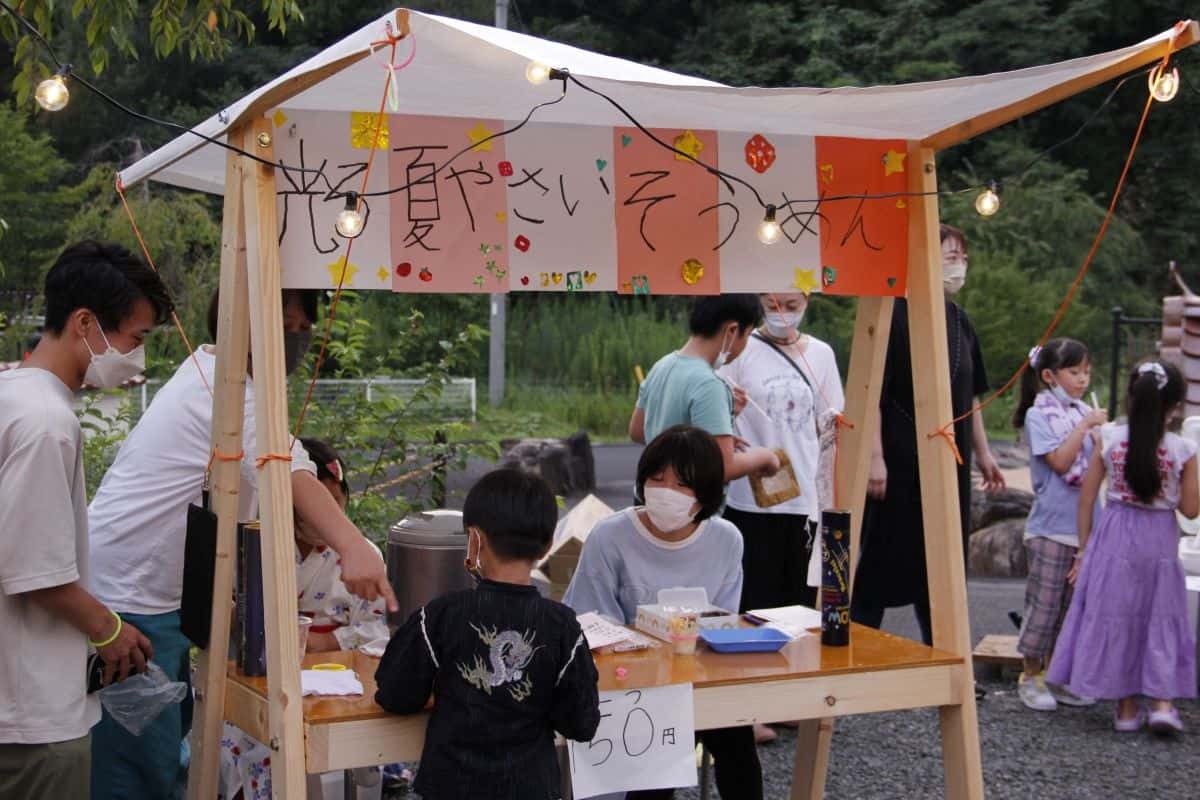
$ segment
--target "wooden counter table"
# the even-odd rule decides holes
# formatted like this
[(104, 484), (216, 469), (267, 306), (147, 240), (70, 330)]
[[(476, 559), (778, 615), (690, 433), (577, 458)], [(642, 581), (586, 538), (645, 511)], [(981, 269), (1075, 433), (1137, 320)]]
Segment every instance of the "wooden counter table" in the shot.
[[(695, 727), (700, 730), (762, 722), (810, 720), (863, 713), (952, 704), (956, 701), (954, 668), (963, 664), (958, 656), (854, 624), (849, 647), (821, 647), (818, 633), (791, 642), (777, 653), (718, 654), (701, 647), (694, 656), (673, 656), (669, 646), (629, 653), (596, 654), (600, 690), (634, 689), (689, 682), (694, 685)], [(402, 716), (385, 713), (374, 701), (377, 659), (354, 652), (312, 654), (303, 659), (306, 668), (319, 663), (342, 663), (354, 669), (365, 688), (364, 696), (351, 698), (305, 697), (303, 709), (307, 771), (316, 773), (378, 764), (419, 761), (428, 714)], [(263, 742), (268, 741), (266, 679), (242, 677), (231, 663), (225, 703), (226, 718)], [(816, 753), (801, 752), (815, 738), (802, 735), (796, 759), (804, 772)], [(617, 667), (625, 668), (625, 677), (617, 678)]]

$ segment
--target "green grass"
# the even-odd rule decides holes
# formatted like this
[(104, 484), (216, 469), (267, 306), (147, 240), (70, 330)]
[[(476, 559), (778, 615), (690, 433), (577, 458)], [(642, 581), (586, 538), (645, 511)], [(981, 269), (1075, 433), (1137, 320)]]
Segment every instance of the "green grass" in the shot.
[(479, 406), (476, 422), (469, 435), (490, 440), (527, 437), (564, 437), (582, 429), (587, 431), (593, 441), (623, 441), (627, 439), (628, 422), (636, 396), (634, 389), (621, 389), (603, 393), (590, 389), (531, 385), (518, 383), (509, 385), (505, 400), (499, 408), (493, 409), (484, 404)]

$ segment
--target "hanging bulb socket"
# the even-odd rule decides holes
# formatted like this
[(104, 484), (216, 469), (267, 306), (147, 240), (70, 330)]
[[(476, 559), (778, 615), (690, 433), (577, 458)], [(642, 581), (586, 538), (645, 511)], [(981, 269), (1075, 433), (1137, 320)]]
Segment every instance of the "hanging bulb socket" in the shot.
[(771, 245), (777, 242), (783, 233), (780, 225), (776, 220), (776, 206), (768, 204), (766, 207), (765, 215), (757, 230), (757, 235), (760, 241), (766, 245)]
[(975, 201), (975, 209), (982, 216), (989, 217), (997, 213), (1000, 207), (1000, 200), (998, 192), (998, 187), (995, 181), (991, 181), (986, 189), (979, 194)]
[(365, 222), (363, 215), (359, 212), (358, 207), (359, 196), (357, 192), (348, 192), (344, 209), (338, 214), (335, 224), (335, 228), (338, 234), (344, 238), (353, 239), (362, 233)]
[(67, 84), (67, 80), (71, 69), (70, 65), (64, 65), (52, 76), (42, 81), (38, 86), (35, 92), (35, 100), (41, 108), (47, 111), (55, 112), (60, 110), (68, 104), (70, 94)]
[(1148, 88), (1152, 97), (1159, 102), (1169, 102), (1177, 95), (1180, 85), (1180, 80), (1178, 68), (1173, 66), (1168, 68), (1160, 64), (1152, 69), (1148, 77)]
[(535, 86), (543, 84), (550, 80), (558, 80), (563, 81), (565, 90), (565, 84), (569, 71), (564, 68), (553, 68), (542, 62), (536, 60), (529, 62), (525, 70), (525, 76), (528, 81)]

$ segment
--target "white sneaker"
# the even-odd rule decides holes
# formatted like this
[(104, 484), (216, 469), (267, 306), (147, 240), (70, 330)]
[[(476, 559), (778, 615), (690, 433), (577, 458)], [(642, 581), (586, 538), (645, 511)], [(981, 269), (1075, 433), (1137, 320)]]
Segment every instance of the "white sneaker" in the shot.
[(1070, 707), (1089, 707), (1097, 703), (1095, 698), (1077, 695), (1067, 687), (1053, 684), (1046, 684), (1050, 693), (1057, 702)]
[(1057, 707), (1057, 702), (1046, 686), (1043, 672), (1031, 677), (1022, 673), (1019, 679), (1018, 695), (1025, 706), (1036, 711), (1054, 711)]

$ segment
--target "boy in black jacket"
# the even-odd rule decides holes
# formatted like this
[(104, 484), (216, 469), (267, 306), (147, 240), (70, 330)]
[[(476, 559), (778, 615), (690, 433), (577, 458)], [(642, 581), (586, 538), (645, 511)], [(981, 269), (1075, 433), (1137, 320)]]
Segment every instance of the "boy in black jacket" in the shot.
[(468, 534), (467, 568), (478, 580), (477, 588), (443, 595), (415, 612), (392, 638), (378, 668), (376, 701), (387, 711), (412, 714), (423, 709), (433, 691), (435, 703), (414, 788), (425, 800), (555, 800), (561, 797), (561, 779), (554, 747), (554, 731), (577, 741), (589, 741), (600, 720), (596, 669), (588, 646), (572, 609), (541, 597), (529, 579), (532, 567), (550, 548), (558, 511), (553, 493), (540, 477), (505, 468), (485, 475), (467, 494), (462, 520)]

